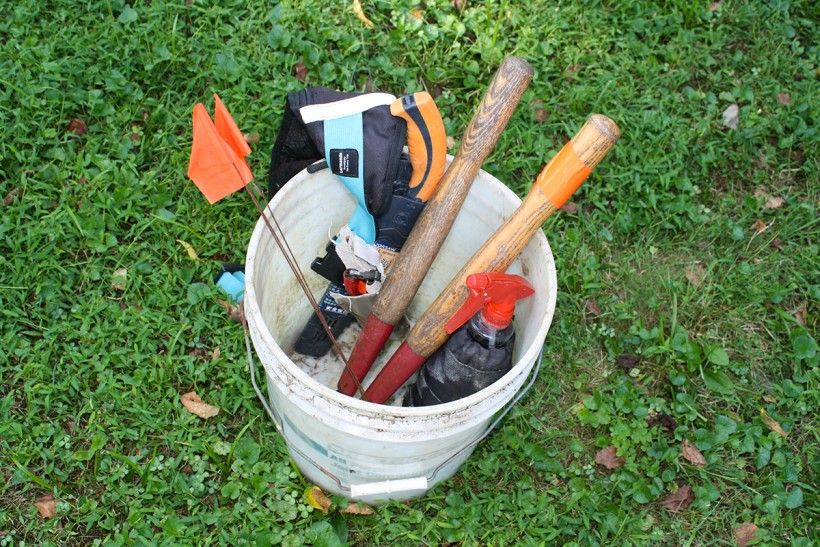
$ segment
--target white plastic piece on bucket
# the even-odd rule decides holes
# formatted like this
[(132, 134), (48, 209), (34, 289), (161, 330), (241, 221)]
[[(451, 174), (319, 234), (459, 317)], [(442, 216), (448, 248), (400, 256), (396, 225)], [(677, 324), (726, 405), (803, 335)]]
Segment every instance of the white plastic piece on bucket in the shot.
[[(544, 233), (538, 232), (507, 271), (525, 276), (536, 290), (534, 297), (518, 303), (515, 321), (516, 337), (513, 368), (496, 383), (468, 397), (441, 405), (414, 408), (378, 405), (340, 394), (333, 385), (322, 385), (299, 368), (288, 356), (311, 310), (305, 297), (261, 218), (252, 235), (247, 254), (245, 308), (251, 339), (265, 371), (268, 395), (265, 403), (284, 438), (292, 458), (308, 479), (327, 491), (371, 503), (417, 496), (454, 474), (505, 408), (516, 401), (523, 385), (531, 385), (553, 315), (556, 297), (556, 276), (553, 258)], [(286, 184), (269, 203), (316, 297), (320, 297), (328, 282), (306, 267), (324, 249), (329, 221), (335, 233), (344, 224), (355, 206), (352, 196), (327, 169), (312, 174), (302, 171)], [(521, 200), (498, 180), (481, 170), (452, 229), (406, 314), (413, 320), (420, 315), (465, 262), (512, 213)], [(381, 367), (392, 352), (387, 347), (374, 367)]]
[(412, 491), (418, 491), (423, 492), (427, 490), (428, 486), (428, 482), (426, 477), (417, 477), (408, 479), (394, 480), (350, 485), (350, 495), (354, 498), (361, 498), (369, 496), (387, 495)]

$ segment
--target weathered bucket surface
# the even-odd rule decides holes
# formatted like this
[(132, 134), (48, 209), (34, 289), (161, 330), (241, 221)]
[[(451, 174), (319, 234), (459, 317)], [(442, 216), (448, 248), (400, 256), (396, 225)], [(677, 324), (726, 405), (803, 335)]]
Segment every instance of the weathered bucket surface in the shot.
[[(263, 220), (258, 221), (247, 251), (245, 308), (253, 345), (265, 369), (270, 407), (292, 456), (306, 477), (327, 491), (368, 502), (415, 497), (453, 474), (473, 451), (476, 441), (486, 432), (495, 414), (513, 399), (539, 360), (555, 307), (556, 275), (552, 253), (543, 232), (537, 233), (508, 271), (525, 276), (535, 288), (534, 297), (518, 303), (515, 321), (516, 335), (513, 369), (495, 384), (467, 398), (441, 405), (413, 408), (373, 404), (339, 394), (333, 385), (323, 385), (301, 370), (288, 356), (312, 309)], [(354, 199), (327, 169), (310, 175), (304, 170), (287, 183), (269, 204), (318, 300), (328, 283), (307, 266), (323, 251), (328, 238), (343, 226), (354, 208)], [(406, 314), (411, 321), (420, 315), (467, 260), (520, 204), (520, 199), (497, 179), (481, 170), (447, 239)], [(387, 347), (374, 368), (382, 366), (393, 350)]]

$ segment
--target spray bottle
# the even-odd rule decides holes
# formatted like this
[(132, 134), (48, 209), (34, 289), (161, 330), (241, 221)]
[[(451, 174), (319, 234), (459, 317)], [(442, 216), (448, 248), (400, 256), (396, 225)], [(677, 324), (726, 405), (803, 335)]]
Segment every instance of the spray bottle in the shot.
[(403, 401), (404, 406), (425, 406), (450, 402), (475, 393), (495, 382), (512, 368), (512, 353), (515, 335), (512, 323), (516, 302), (533, 294), (534, 290), (527, 280), (517, 275), (493, 272), (485, 272), (468, 275), (466, 282), (470, 295), (465, 303), (450, 319), (445, 326), (446, 332), (451, 335), (448, 341), (427, 360), (419, 372), (416, 383), (410, 387)]

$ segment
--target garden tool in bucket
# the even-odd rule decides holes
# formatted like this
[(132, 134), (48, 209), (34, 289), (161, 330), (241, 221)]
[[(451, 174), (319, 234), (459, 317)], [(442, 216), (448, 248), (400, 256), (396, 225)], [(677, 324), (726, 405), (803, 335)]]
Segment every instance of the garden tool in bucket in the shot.
[[(384, 93), (355, 94), (338, 92), (323, 88), (309, 88), (288, 95), (284, 116), (273, 152), (269, 178), (269, 189), (275, 193), (284, 177), (293, 173), (294, 168), (307, 167), (311, 173), (326, 167), (336, 175), (356, 199), (357, 206), (348, 221), (351, 234), (344, 240), (337, 235), (326, 247), (327, 255), (312, 262), (312, 268), (331, 281), (321, 300), (321, 309), (335, 336), (339, 336), (351, 322), (350, 308), (354, 305), (344, 286), (343, 272), (352, 266), (339, 259), (336, 248), (341, 241), (360, 240), (364, 244), (374, 244), (386, 253), (396, 253), (400, 248), (426, 199), (430, 195), (443, 169), (445, 151), (443, 123), (431, 97), (423, 92), (399, 99)], [(316, 317), (311, 315), (295, 345), (296, 352), (318, 358), (328, 352), (331, 343)], [(405, 141), (405, 134), (409, 135), (412, 173), (401, 152)], [(371, 259), (369, 272), (376, 271), (383, 277), (384, 271), (379, 261)], [(364, 315), (370, 310), (365, 302), (356, 302)], [(371, 285), (366, 288), (373, 294), (381, 284)]]

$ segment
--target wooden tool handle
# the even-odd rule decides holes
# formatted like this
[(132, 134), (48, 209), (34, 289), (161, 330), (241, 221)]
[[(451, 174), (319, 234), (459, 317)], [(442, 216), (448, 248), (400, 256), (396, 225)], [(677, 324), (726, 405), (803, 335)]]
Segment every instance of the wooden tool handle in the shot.
[(473, 256), (455, 276), (412, 328), (406, 341), (412, 350), (420, 356), (428, 357), (446, 341), (448, 336), (443, 326), (467, 299), (466, 278), (473, 273), (484, 272), (504, 272), (547, 218), (558, 209), (579, 186), (612, 147), (620, 135), (617, 125), (609, 118), (599, 115), (593, 115), (571, 141), (543, 168), (526, 199), (512, 215)]
[(449, 231), (467, 195), (469, 188), (482, 164), (494, 147), (532, 77), (532, 68), (525, 60), (514, 57), (508, 57), (503, 60), (464, 135), (459, 152), (444, 174), (435, 193), (425, 207), (391, 269), (391, 274), (386, 278), (372, 311), (384, 323), (394, 325), (398, 323), (415, 294)]

